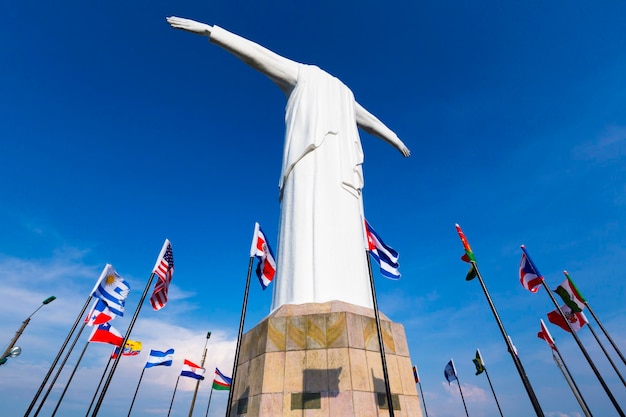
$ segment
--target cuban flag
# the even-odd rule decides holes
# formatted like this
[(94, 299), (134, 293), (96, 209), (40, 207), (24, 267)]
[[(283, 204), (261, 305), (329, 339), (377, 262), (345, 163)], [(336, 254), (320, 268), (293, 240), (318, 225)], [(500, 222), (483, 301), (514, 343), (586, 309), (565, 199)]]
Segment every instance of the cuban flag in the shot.
[(528, 255), (524, 245), (521, 246), (522, 252), (522, 256), (519, 270), (520, 282), (523, 287), (533, 293), (537, 292), (543, 280), (543, 276), (539, 272), (534, 264)]
[(119, 316), (123, 316), (124, 311), (125, 301), (130, 290), (130, 286), (115, 270), (112, 265), (106, 263), (106, 265), (99, 278), (99, 279), (94, 288), (91, 295), (104, 301), (107, 305), (112, 313)]
[(226, 376), (217, 368), (215, 370), (215, 374), (213, 383), (212, 388), (215, 390), (230, 390), (232, 382), (232, 378), (230, 378)]
[(114, 315), (105, 302), (101, 299), (96, 299), (90, 311), (86, 317), (85, 320), (86, 325), (93, 326), (105, 323), (113, 319)]
[(401, 275), (398, 270), (399, 266), (398, 261), (399, 256), (398, 252), (384, 243), (380, 237), (369, 224), (365, 219), (365, 226), (367, 238), (367, 248), (370, 254), (376, 261), (379, 265), (381, 274), (387, 278), (392, 279), (399, 279)]
[(182, 370), (180, 376), (190, 377), (199, 380), (204, 380), (204, 375), (205, 369), (201, 367), (186, 359), (185, 358)]
[(265, 290), (274, 278), (276, 271), (276, 263), (273, 253), (265, 236), (258, 223), (255, 223), (255, 228), (250, 251), (250, 257), (256, 257), (258, 260), (256, 271), (262, 289)]
[(164, 352), (159, 351), (155, 350), (151, 350), (146, 364), (144, 368), (149, 368), (157, 366), (171, 366), (172, 364), (174, 353), (174, 349), (172, 348)]

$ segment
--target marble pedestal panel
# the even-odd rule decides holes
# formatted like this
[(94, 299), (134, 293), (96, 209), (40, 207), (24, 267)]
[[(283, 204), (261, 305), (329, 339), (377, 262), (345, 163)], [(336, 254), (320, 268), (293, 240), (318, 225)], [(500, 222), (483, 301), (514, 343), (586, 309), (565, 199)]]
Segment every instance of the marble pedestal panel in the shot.
[[(320, 304), (283, 305), (243, 336), (238, 365), (230, 416), (271, 417), (285, 416), (294, 417), (388, 417), (380, 351), (373, 310), (337, 301)], [(422, 417), (421, 406), (412, 372), (412, 365), (403, 326), (390, 320), (381, 314), (381, 324), (387, 364), (396, 417)]]

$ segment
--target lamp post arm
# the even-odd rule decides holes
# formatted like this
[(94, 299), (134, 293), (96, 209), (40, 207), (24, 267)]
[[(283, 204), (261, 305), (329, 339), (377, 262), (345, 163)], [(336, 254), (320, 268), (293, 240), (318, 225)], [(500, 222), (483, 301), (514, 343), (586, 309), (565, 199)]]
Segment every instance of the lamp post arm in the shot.
[(7, 358), (9, 355), (11, 350), (15, 344), (18, 339), (19, 338), (30, 321), (30, 315), (22, 324), (20, 328), (18, 330), (13, 338), (0, 358), (0, 365), (4, 364), (3, 360)]

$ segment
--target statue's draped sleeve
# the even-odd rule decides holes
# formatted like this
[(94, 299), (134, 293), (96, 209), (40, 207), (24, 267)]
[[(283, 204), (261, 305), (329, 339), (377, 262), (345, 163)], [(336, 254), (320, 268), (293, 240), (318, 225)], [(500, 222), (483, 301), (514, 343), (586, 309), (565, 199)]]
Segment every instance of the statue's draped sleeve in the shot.
[(226, 30), (214, 24), (210, 37), (210, 41), (233, 54), (250, 66), (266, 75), (274, 82), (287, 94), (289, 94), (297, 82), (298, 72), (298, 63), (275, 53), (272, 51), (258, 44)]

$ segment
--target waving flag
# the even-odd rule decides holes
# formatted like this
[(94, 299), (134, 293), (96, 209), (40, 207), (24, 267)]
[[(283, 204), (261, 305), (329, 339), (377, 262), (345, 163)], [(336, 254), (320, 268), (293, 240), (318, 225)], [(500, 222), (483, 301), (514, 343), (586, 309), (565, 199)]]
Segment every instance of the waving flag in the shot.
[(157, 366), (171, 366), (173, 361), (174, 349), (172, 348), (164, 352), (156, 350), (151, 350), (145, 366), (145, 368), (149, 368)]
[(420, 382), (420, 379), (418, 371), (416, 366), (414, 364), (413, 369), (413, 373), (416, 385), (417, 384)]
[(250, 257), (256, 257), (258, 261), (256, 272), (260, 285), (264, 291), (272, 281), (276, 272), (276, 263), (273, 253), (265, 236), (258, 223), (255, 223), (255, 228), (250, 253)]
[(521, 246), (522, 252), (522, 256), (520, 264), (519, 274), (520, 278), (520, 282), (522, 286), (533, 293), (537, 292), (540, 285), (542, 284), (543, 278), (539, 272), (535, 265), (529, 257), (524, 245)]
[(466, 275), (466, 281), (470, 281), (477, 276), (477, 271), (475, 265), (476, 259), (470, 246), (464, 234), (459, 225), (460, 224), (455, 224), (456, 229), (462, 243), (464, 247), (465, 253), (461, 258), (463, 261), (471, 264), (470, 268)]
[[(139, 341), (127, 340), (124, 348), (122, 354), (124, 356), (134, 356), (138, 355), (141, 351), (142, 347), (142, 343)], [(119, 354), (120, 347), (116, 347), (114, 351), (111, 356), (112, 359), (115, 359)]]
[(550, 347), (554, 350), (556, 350), (556, 347), (555, 342), (546, 326), (542, 319), (540, 319), (541, 331), (536, 335), (540, 338), (546, 341)]
[[(561, 305), (561, 310), (564, 314), (568, 321), (574, 332), (578, 332), (585, 324), (588, 324), (588, 320), (582, 311), (578, 313), (574, 312), (566, 305)], [(547, 314), (548, 320), (552, 323), (560, 327), (565, 331), (570, 332), (570, 330), (565, 321), (557, 309), (556, 309)]]
[(398, 270), (399, 266), (398, 261), (399, 256), (398, 252), (384, 243), (380, 237), (369, 224), (365, 219), (365, 225), (367, 240), (367, 248), (370, 254), (380, 266), (380, 271), (382, 275), (390, 279), (399, 279), (401, 275)]
[(111, 264), (106, 264), (93, 290), (91, 295), (104, 301), (112, 313), (119, 316), (123, 316), (126, 297), (127, 297), (130, 290), (130, 286), (114, 269)]
[(232, 378), (227, 377), (222, 373), (220, 371), (217, 367), (215, 370), (215, 374), (213, 383), (212, 388), (215, 390), (230, 390), (232, 382)]
[(168, 289), (174, 273), (174, 262), (172, 248), (170, 241), (166, 238), (152, 272), (158, 276), (158, 280), (155, 285), (150, 301), (152, 306), (155, 311), (162, 309), (166, 305), (168, 298)]
[(455, 367), (452, 359), (451, 359), (446, 366), (444, 370), (444, 375), (446, 379), (449, 383), (455, 380), (457, 380), (457, 376)]
[(483, 360), (479, 350), (477, 349), (475, 357), (476, 358), (472, 360), (476, 368), (476, 371), (475, 375), (478, 375), (485, 371), (484, 361)]
[(204, 375), (205, 369), (201, 367), (186, 359), (185, 358), (182, 370), (180, 376), (190, 377), (199, 380), (204, 380)]
[(102, 324), (107, 322), (113, 319), (114, 315), (105, 302), (101, 299), (95, 299), (94, 303), (90, 311), (86, 317), (85, 320), (86, 325), (91, 326)]
[(577, 288), (574, 284), (569, 275), (567, 271), (563, 271), (566, 278), (557, 288), (555, 291), (562, 299), (565, 304), (569, 306), (572, 311), (578, 313), (585, 309), (585, 305), (586, 301), (582, 296)]
[(88, 342), (108, 343), (117, 346), (121, 346), (124, 339), (120, 333), (108, 323), (104, 323), (99, 325), (95, 327), (90, 336)]

